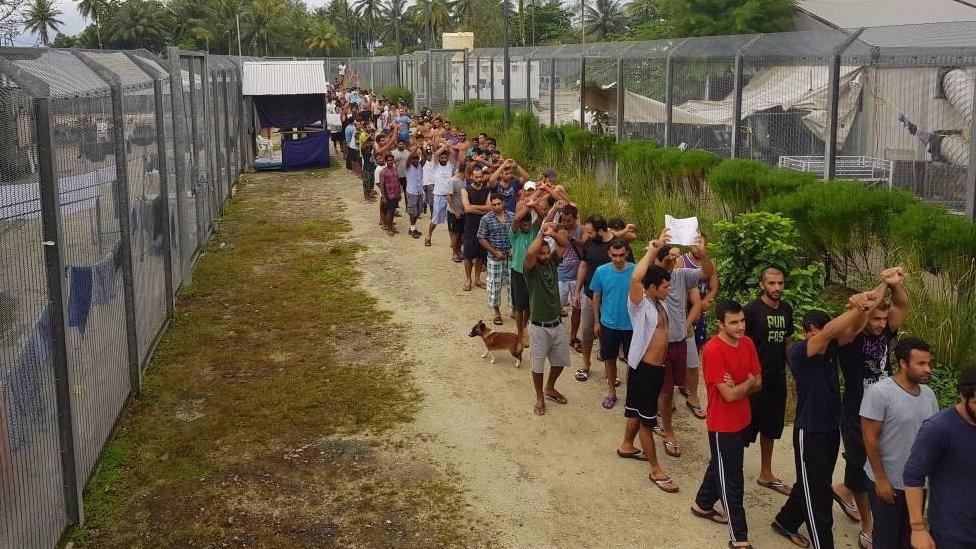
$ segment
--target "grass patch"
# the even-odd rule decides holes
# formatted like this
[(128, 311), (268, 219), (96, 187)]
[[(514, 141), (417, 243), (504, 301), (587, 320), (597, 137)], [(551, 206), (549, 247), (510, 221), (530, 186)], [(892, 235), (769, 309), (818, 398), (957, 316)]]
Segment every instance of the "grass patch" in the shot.
[(228, 204), (219, 227), (195, 269), (193, 285), (180, 290), (177, 312), (147, 371), (141, 394), (129, 402), (85, 496), (87, 522), (70, 536), (77, 544), (96, 547), (130, 547), (244, 544), (262, 546), (390, 546), (464, 545), (481, 534), (481, 525), (463, 516), (464, 500), (448, 474), (432, 468), (413, 475), (391, 474), (411, 450), (395, 450), (376, 436), (413, 419), (421, 400), (402, 355), (400, 330), (359, 285), (360, 275), (353, 265), (359, 246), (346, 242), (347, 223), (337, 215), (341, 204), (325, 191), (321, 173), (251, 175), (246, 190)]

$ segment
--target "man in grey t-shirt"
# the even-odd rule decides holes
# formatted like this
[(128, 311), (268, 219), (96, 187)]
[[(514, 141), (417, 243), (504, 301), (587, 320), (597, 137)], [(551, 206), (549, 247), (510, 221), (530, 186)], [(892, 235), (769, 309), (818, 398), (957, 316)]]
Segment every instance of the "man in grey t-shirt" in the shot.
[(865, 390), (860, 409), (864, 442), (868, 460), (864, 468), (868, 477), (874, 484), (873, 489), (868, 491), (874, 524), (872, 535), (873, 546), (881, 548), (910, 548), (911, 531), (904, 491), (903, 472), (917, 434), (923, 422), (938, 411), (938, 403), (933, 390), (924, 385), (929, 379), (932, 363), (931, 346), (915, 337), (904, 337), (898, 343), (894, 352), (899, 365), (897, 373), (870, 386)]
[[(697, 257), (701, 256), (701, 268), (684, 268), (681, 256), (681, 249), (669, 244), (665, 245), (658, 250), (655, 263), (669, 272), (671, 276), (668, 295), (664, 303), (669, 322), (667, 351), (664, 359), (665, 377), (658, 401), (658, 412), (660, 419), (655, 432), (665, 439), (665, 452), (671, 457), (680, 457), (681, 452), (672, 424), (673, 395), (675, 386), (684, 386), (687, 367), (687, 346), (685, 342), (688, 328), (696, 322), (700, 313), (701, 301), (698, 286), (700, 280), (710, 278), (715, 271), (715, 267), (708, 255), (703, 238), (699, 235), (692, 249)], [(688, 303), (693, 303), (689, 310)], [(697, 368), (694, 373), (698, 375)]]

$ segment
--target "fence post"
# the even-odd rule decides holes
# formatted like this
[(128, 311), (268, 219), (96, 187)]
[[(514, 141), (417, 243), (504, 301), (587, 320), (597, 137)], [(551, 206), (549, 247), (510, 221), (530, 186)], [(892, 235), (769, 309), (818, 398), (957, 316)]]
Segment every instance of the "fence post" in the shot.
[(124, 53), (145, 73), (152, 79), (153, 83), (157, 148), (157, 164), (159, 175), (159, 192), (162, 199), (162, 215), (165, 220), (163, 238), (163, 256), (165, 268), (164, 277), (167, 317), (171, 318), (175, 310), (175, 293), (173, 276), (172, 231), (169, 197), (170, 182), (168, 176), (168, 159), (166, 153), (165, 121), (162, 76), (144, 60), (133, 52)]
[(533, 113), (531, 92), (532, 86), (532, 60), (527, 54), (524, 58), (524, 60), (526, 67), (525, 90), (526, 112)]
[(75, 451), (72, 408), (69, 373), (70, 369), (65, 328), (68, 324), (67, 319), (64, 271), (65, 260), (60, 227), (60, 198), (54, 137), (55, 133), (51, 117), (50, 85), (7, 60), (0, 57), (0, 72), (8, 77), (32, 97), (36, 129), (39, 197), (42, 229), (42, 247), (44, 252), (48, 307), (51, 329), (51, 353), (55, 387), (55, 396), (58, 427), (59, 451), (66, 516), (68, 524), (79, 524), (83, 519), (82, 491), (78, 481)]
[(128, 163), (126, 145), (124, 107), (120, 77), (88, 57), (82, 52), (75, 50), (74, 55), (110, 86), (111, 98), (115, 162), (116, 172), (116, 184), (113, 188), (118, 216), (123, 278), (123, 290), (130, 388), (130, 393), (138, 393), (140, 388), (140, 363), (137, 333), (137, 319), (135, 305), (130, 220), (129, 186), (127, 169)]
[(549, 94), (549, 123), (550, 127), (555, 126), (555, 92), (556, 70), (556, 58), (552, 57), (550, 60), (550, 71)]
[(187, 140), (183, 96), (183, 83), (179, 49), (171, 46), (167, 51), (169, 66), (170, 95), (172, 120), (176, 195), (177, 193), (176, 213), (181, 227), (179, 233), (181, 255), (180, 260), (181, 280), (188, 284), (192, 281), (192, 271), (188, 268), (190, 260), (184, 261), (183, 255), (187, 253), (187, 259), (191, 258), (196, 245), (191, 248), (188, 237), (189, 233), (188, 228), (184, 230), (183, 225), (185, 221), (182, 204), (187, 195), (187, 183), (188, 179), (186, 157), (189, 150)]
[(741, 127), (743, 75), (743, 55), (740, 50), (735, 54), (733, 69), (733, 81), (734, 85), (732, 111), (732, 130), (730, 158), (739, 158), (741, 147)]
[(495, 98), (495, 68), (494, 53), (490, 58), (490, 74), (489, 78), (490, 90), (490, 105), (494, 106)]
[(203, 237), (202, 245), (204, 245), (222, 208), (222, 203), (219, 199), (218, 169), (216, 156), (217, 152), (213, 139), (215, 135), (211, 130), (215, 128), (217, 118), (213, 108), (212, 87), (209, 54), (205, 50), (202, 54), (202, 67), (201, 75), (203, 99), (204, 140), (208, 167), (207, 171), (208, 177), (208, 203), (210, 210), (208, 218), (207, 232)]
[[(976, 129), (976, 117), (970, 123), (969, 158), (969, 163), (967, 168), (966, 183), (966, 196), (965, 211), (967, 216), (971, 218), (976, 218), (976, 138), (974, 138)], [(976, 87), (974, 87), (974, 91), (972, 99), (972, 105), (976, 108)], [(976, 110), (971, 111), (976, 113)]]
[(463, 57), (463, 75), (462, 73), (463, 88), (462, 97), (463, 101), (468, 101), (470, 97), (469, 84), (470, 86), (469, 63), (469, 57), (468, 50), (464, 49), (462, 53)]
[(831, 54), (828, 85), (827, 120), (825, 147), (824, 180), (830, 180), (834, 178), (837, 152), (836, 142), (838, 115), (840, 68), (842, 54), (858, 37), (865, 29), (861, 28), (852, 33), (843, 41), (835, 46)]
[(586, 59), (584, 53), (580, 60), (580, 82), (579, 101), (580, 127), (586, 129), (585, 120), (585, 95)]
[(626, 76), (624, 71), (623, 60), (622, 56), (617, 58), (617, 64), (616, 117), (616, 128), (615, 137), (618, 142), (622, 141), (624, 133), (623, 130), (624, 125), (625, 103), (625, 89), (626, 85), (625, 80)]
[(673, 79), (674, 75), (673, 58), (674, 52), (689, 39), (685, 38), (672, 45), (668, 50), (665, 69), (665, 118), (664, 141), (664, 146), (669, 147), (673, 145), (673, 92), (674, 84)]
[[(223, 79), (222, 87), (224, 99), (223, 104), (224, 122), (225, 165), (227, 172), (227, 191), (226, 198), (229, 199), (235, 176), (232, 169), (231, 160), (233, 153), (233, 144), (231, 139), (229, 102), (230, 98), (229, 83), (229, 70), (222, 71)], [(326, 130), (327, 121), (323, 118), (323, 130)]]
[(426, 107), (432, 109), (432, 105), (431, 103), (433, 92), (433, 59), (431, 51), (427, 51), (426, 78), (426, 84), (425, 88), (426, 92)]
[(476, 97), (479, 101), (481, 98), (481, 88), (480, 84), (481, 80), (481, 65), (480, 56), (475, 56), (475, 63)]

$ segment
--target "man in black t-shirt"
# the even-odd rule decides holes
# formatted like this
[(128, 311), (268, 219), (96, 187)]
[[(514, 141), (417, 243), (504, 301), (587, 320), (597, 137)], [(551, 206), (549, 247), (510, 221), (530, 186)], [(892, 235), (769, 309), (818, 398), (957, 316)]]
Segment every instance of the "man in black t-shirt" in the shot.
[[(793, 432), (793, 443), (797, 482), (772, 524), (773, 530), (797, 546), (824, 549), (833, 548), (831, 504), (831, 482), (840, 442), (839, 428), (841, 407), (838, 373), (838, 341), (850, 341), (863, 328), (869, 312), (879, 301), (879, 294), (873, 291), (854, 295), (849, 300), (850, 308), (832, 321), (821, 311), (812, 311), (805, 314), (803, 320), (804, 339), (791, 348), (789, 365), (795, 379), (797, 396), (796, 415)], [(805, 522), (812, 539), (808, 540), (798, 533), (799, 525)]]
[(757, 484), (785, 495), (789, 495), (791, 488), (774, 475), (771, 468), (774, 443), (781, 437), (785, 419), (786, 395), (786, 358), (793, 330), (793, 309), (781, 299), (785, 288), (785, 278), (782, 271), (774, 267), (768, 267), (762, 272), (759, 285), (763, 295), (745, 305), (746, 333), (755, 344), (762, 369), (762, 389), (750, 396), (751, 415), (752, 421), (748, 428), (747, 445), (760, 437), (761, 469)]
[(592, 300), (593, 292), (589, 289), (589, 285), (597, 268), (609, 262), (609, 243), (613, 236), (609, 229), (607, 221), (601, 215), (595, 214), (586, 219), (584, 233), (588, 238), (583, 246), (577, 278), (577, 284), (572, 301), (573, 306), (580, 309), (580, 333), (583, 367), (575, 373), (577, 381), (586, 381), (589, 376), (593, 343), (595, 339)]
[[(841, 418), (841, 430), (844, 447), (845, 468), (844, 483), (833, 486), (833, 497), (850, 518), (860, 520), (861, 526), (860, 538), (865, 546), (870, 543), (873, 523), (868, 492), (871, 488), (871, 484), (865, 472), (866, 453), (861, 430), (860, 408), (864, 390), (892, 373), (889, 357), (900, 326), (908, 310), (908, 295), (904, 288), (905, 272), (901, 267), (885, 269), (881, 274), (882, 281), (875, 290), (881, 295), (890, 290), (890, 304), (882, 302), (870, 312), (867, 322), (861, 331), (848, 340), (841, 340), (838, 353), (844, 380), (844, 393)], [(855, 506), (850, 502), (853, 496)]]

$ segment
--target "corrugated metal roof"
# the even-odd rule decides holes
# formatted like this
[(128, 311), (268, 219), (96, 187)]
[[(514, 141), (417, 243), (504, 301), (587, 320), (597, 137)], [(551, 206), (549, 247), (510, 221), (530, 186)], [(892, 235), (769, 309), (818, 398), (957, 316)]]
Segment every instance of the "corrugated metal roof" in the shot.
[(249, 61), (243, 63), (243, 94), (249, 96), (272, 95), (325, 94), (327, 85), (324, 62), (320, 60), (294, 61), (288, 60), (280, 61)]
[(976, 21), (976, 8), (955, 0), (799, 0), (796, 7), (820, 19), (839, 28), (852, 28), (925, 23), (968, 21)]

